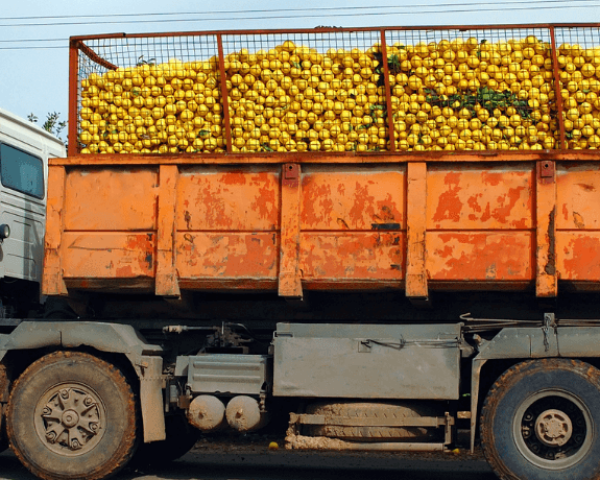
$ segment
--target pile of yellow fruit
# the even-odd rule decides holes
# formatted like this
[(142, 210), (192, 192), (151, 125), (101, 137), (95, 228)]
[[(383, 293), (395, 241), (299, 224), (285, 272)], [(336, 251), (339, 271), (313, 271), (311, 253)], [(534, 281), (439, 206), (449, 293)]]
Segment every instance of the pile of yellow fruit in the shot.
[(557, 54), (563, 111), (565, 133), (569, 149), (596, 149), (600, 147), (600, 47), (584, 48), (579, 45), (562, 44), (558, 49)]
[[(550, 44), (531, 36), (520, 39), (494, 43), (473, 38), (404, 45), (397, 42), (387, 47), (391, 111), (397, 151), (545, 149), (555, 148), (559, 138)], [(287, 41), (272, 49), (252, 52), (244, 49), (224, 57), (233, 152), (374, 151), (390, 150), (382, 52), (378, 43), (367, 49), (333, 49), (323, 52)], [(213, 58), (185, 63), (176, 59), (160, 64), (146, 62), (100, 74), (93, 73), (81, 81), (79, 137), (81, 153), (135, 153), (224, 152), (226, 148), (218, 59)], [(570, 148), (596, 148), (600, 146), (600, 49), (587, 49), (562, 44), (558, 58), (566, 131)]]

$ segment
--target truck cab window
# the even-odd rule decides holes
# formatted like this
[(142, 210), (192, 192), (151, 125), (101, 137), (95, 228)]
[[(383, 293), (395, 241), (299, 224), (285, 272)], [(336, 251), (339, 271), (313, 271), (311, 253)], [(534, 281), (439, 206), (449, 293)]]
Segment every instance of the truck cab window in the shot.
[(39, 198), (44, 198), (43, 164), (42, 160), (21, 150), (5, 144), (0, 144), (0, 178), (3, 186)]

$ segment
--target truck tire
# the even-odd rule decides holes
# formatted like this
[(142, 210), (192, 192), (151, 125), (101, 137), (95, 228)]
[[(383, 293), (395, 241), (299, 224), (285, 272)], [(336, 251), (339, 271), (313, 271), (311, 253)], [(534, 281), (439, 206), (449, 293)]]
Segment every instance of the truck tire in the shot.
[(23, 464), (35, 475), (46, 480), (103, 479), (123, 468), (133, 455), (136, 445), (137, 420), (135, 399), (131, 388), (121, 371), (114, 366), (87, 353), (75, 352), (55, 352), (41, 358), (28, 367), (15, 383), (10, 396), (7, 413), (7, 430), (11, 448)]
[(154, 466), (166, 464), (176, 460), (184, 455), (193, 448), (199, 436), (199, 431), (189, 425), (186, 418), (182, 415), (172, 415), (165, 417), (166, 439), (162, 441), (141, 444), (137, 450), (132, 460), (132, 465), (142, 467), (150, 465)]
[(6, 427), (5, 416), (4, 412), (6, 408), (3, 404), (0, 404), (0, 453), (6, 450), (9, 446), (7, 437), (6, 432)]
[(577, 360), (557, 359), (542, 359), (520, 363), (507, 370), (494, 384), (486, 397), (481, 416), (481, 440), (485, 457), (499, 477), (504, 480), (523, 478), (530, 480), (563, 480), (567, 478), (581, 480), (598, 478), (600, 469), (600, 370), (586, 363)]

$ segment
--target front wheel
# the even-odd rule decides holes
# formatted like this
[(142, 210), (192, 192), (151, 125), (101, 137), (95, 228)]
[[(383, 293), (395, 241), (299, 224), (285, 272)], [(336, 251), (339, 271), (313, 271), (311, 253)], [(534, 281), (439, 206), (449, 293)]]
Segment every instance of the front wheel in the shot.
[(136, 445), (136, 409), (134, 396), (130, 387), (122, 373), (112, 365), (89, 354), (77, 352), (55, 352), (40, 359), (27, 368), (14, 385), (9, 400), (6, 418), (8, 436), (12, 450), (26, 467), (35, 475), (46, 480), (103, 479), (121, 469), (132, 456)]
[(554, 359), (543, 359), (517, 364), (505, 372), (495, 383), (486, 397), (481, 418), (481, 435), (482, 445), (486, 459), (501, 479), (526, 478), (530, 480), (563, 480), (567, 478), (577, 480), (596, 479), (600, 473), (600, 371), (589, 364), (576, 360)]

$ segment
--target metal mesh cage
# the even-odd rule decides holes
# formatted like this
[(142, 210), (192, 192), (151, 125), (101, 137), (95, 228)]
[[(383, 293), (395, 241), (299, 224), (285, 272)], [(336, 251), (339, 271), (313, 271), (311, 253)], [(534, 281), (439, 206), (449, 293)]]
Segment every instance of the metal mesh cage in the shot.
[(554, 98), (549, 30), (540, 28), (488, 29), (464, 30), (393, 30), (386, 32), (387, 55), (390, 74), (391, 100), (396, 147), (401, 151), (446, 150), (493, 150), (554, 148), (556, 144), (555, 133), (559, 126), (549, 118), (554, 108)]
[(596, 149), (600, 147), (600, 101), (598, 97), (600, 90), (600, 28), (594, 27), (567, 28), (556, 28), (555, 33), (560, 90), (563, 104), (563, 118), (566, 141), (569, 149)]
[[(79, 112), (78, 121), (79, 143), (82, 153), (193, 153), (225, 151), (225, 139), (223, 131), (223, 111), (218, 67), (216, 38), (212, 35), (194, 35), (96, 39), (85, 42), (86, 50), (80, 55), (78, 100)], [(101, 59), (101, 63), (85, 54), (90, 50)]]
[(373, 151), (387, 149), (387, 130), (382, 116), (385, 94), (375, 45), (380, 40), (380, 33), (375, 31), (337, 32), (330, 32), (241, 35), (225, 35), (223, 39), (231, 121), (232, 151)]
[[(600, 79), (600, 30), (596, 27), (520, 27), (449, 28), (390, 28), (375, 30), (318, 29), (314, 31), (265, 31), (117, 36), (78, 41), (77, 148), (82, 153), (129, 153), (297, 152), (314, 151), (341, 152), (467, 150), (538, 150), (564, 147), (571, 148), (597, 148), (600, 144)], [(563, 116), (556, 115), (561, 102), (564, 106)], [(553, 53), (553, 35), (558, 46)], [(557, 72), (553, 67), (556, 54)]]

